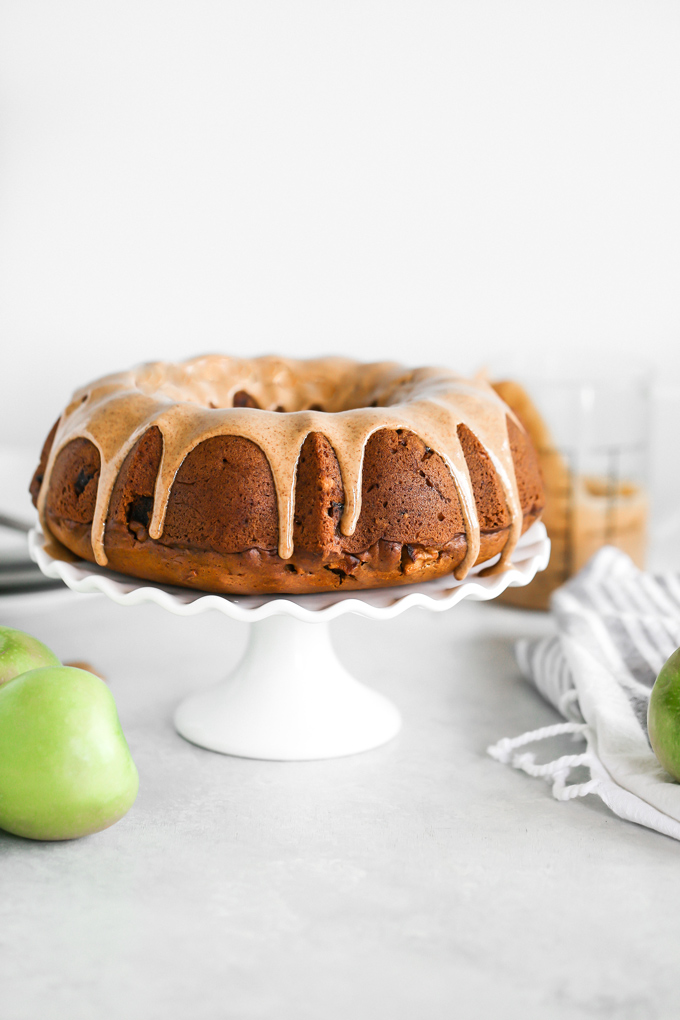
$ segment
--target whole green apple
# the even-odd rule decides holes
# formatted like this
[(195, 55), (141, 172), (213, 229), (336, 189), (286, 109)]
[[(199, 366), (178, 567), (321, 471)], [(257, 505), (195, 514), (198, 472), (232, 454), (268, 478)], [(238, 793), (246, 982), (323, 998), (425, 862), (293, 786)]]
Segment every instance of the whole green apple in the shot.
[(115, 823), (129, 810), (138, 793), (138, 774), (119, 723), (114, 699), (105, 684), (91, 673), (76, 668), (60, 666), (34, 669), (17, 676), (0, 687), (0, 828), (21, 836), (42, 840), (72, 839), (99, 831)]
[(669, 658), (661, 669), (651, 693), (648, 709), (648, 732), (651, 745), (660, 763), (673, 778), (680, 781), (680, 647)]
[(43, 666), (59, 666), (60, 662), (54, 654), (43, 644), (35, 638), (22, 631), (0, 626), (0, 685), (24, 672)]

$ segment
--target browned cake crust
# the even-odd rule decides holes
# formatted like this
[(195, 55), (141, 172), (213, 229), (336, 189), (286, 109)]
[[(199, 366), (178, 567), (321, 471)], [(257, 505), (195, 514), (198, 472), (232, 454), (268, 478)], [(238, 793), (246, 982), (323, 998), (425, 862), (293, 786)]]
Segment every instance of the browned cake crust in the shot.
[[(163, 443), (158, 427), (150, 427), (129, 452), (115, 481), (106, 521), (104, 545), (109, 567), (127, 575), (219, 593), (254, 593), (347, 590), (421, 582), (452, 572), (463, 560), (467, 546), (463, 515), (457, 490), (447, 464), (416, 435), (405, 429), (380, 429), (366, 443), (362, 481), (361, 512), (353, 535), (342, 535), (339, 525), (344, 503), (341, 472), (331, 443), (320, 432), (310, 432), (303, 444), (297, 471), (292, 557), (284, 559), (278, 555), (278, 514), (272, 470), (262, 450), (250, 440), (233, 434), (205, 439), (186, 456), (172, 485), (162, 535), (152, 540), (148, 531)], [(91, 531), (100, 472), (100, 453), (90, 440), (76, 437), (60, 450), (53, 465), (44, 505), (44, 519), (55, 538), (81, 558), (94, 562)], [(457, 429), (469, 471), (478, 513), (481, 544), (477, 563), (487, 561), (502, 551), (510, 531), (510, 515), (499, 479), (483, 446), (464, 424)], [(525, 530), (541, 516), (544, 500), (537, 458), (528, 435), (508, 415), (507, 426)], [(30, 490), (36, 505), (57, 425), (48, 436)]]

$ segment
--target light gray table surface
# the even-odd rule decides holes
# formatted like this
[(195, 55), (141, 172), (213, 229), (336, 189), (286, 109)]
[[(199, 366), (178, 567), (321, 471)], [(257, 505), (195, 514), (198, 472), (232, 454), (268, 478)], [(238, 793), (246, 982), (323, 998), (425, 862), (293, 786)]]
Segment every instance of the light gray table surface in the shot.
[(403, 733), (381, 749), (345, 759), (307, 763), (273, 763), (226, 757), (191, 746), (172, 730), (172, 710), (182, 695), (219, 681), (244, 648), (247, 627), (213, 613), (183, 620), (152, 606), (121, 608), (101, 597), (66, 594), (0, 599), (0, 622), (36, 633), (64, 659), (87, 659), (106, 674), (141, 778), (139, 798), (127, 817), (109, 830), (75, 842), (35, 843), (0, 832), (0, 1017), (4, 1020), (152, 1020), (240, 1018), (247, 1020), (363, 1020), (367, 1018), (616, 1018), (636, 1020), (680, 1016), (677, 970), (680, 945), (680, 845), (668, 838), (617, 819), (594, 797), (564, 804), (554, 801), (546, 784), (493, 762), (484, 749), (498, 738), (557, 721), (556, 715), (520, 677), (511, 652), (515, 637), (548, 632), (549, 618), (489, 604), (466, 603), (440, 616), (415, 609), (388, 623), (347, 616), (331, 625), (339, 655), (356, 676), (392, 697), (404, 715)]

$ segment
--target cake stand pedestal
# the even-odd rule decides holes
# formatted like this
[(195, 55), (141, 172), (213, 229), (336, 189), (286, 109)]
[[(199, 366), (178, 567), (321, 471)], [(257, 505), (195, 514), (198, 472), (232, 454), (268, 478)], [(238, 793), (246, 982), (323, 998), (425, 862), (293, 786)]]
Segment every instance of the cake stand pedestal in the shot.
[(226, 681), (214, 689), (188, 698), (179, 705), (174, 718), (178, 732), (193, 743), (218, 751), (246, 757), (282, 760), (304, 760), (344, 756), (379, 746), (395, 736), (402, 723), (395, 706), (385, 697), (354, 679), (340, 663), (332, 647), (328, 623), (303, 623), (294, 617), (279, 615), (250, 625), (248, 643), (244, 657)]
[(415, 606), (441, 613), (464, 599), (491, 600), (508, 587), (525, 585), (548, 564), (550, 545), (544, 526), (537, 522), (523, 535), (513, 557), (512, 569), (485, 577), (474, 571), (461, 583), (450, 576), (421, 584), (351, 593), (339, 592), (293, 596), (228, 596), (204, 594), (181, 588), (149, 584), (82, 561), (68, 562), (52, 557), (39, 531), (32, 531), (29, 542), (30, 555), (48, 577), (59, 578), (78, 592), (102, 592), (118, 604), (130, 606), (152, 601), (175, 615), (191, 615), (216, 610), (230, 617), (251, 624), (247, 648), (242, 659), (225, 682), (210, 690), (186, 698), (175, 711), (175, 725), (180, 734), (193, 743), (218, 752), (251, 758), (293, 761), (340, 757), (375, 748), (393, 738), (401, 727), (400, 714), (388, 699), (354, 679), (339, 662), (332, 647), (328, 623), (346, 612), (386, 621)]

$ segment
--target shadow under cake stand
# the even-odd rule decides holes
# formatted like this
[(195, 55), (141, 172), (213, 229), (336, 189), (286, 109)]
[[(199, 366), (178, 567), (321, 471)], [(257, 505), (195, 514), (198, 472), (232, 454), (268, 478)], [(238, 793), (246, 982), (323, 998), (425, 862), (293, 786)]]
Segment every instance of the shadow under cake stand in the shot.
[(441, 613), (465, 599), (490, 600), (510, 586), (526, 586), (548, 564), (550, 545), (543, 523), (537, 522), (522, 536), (513, 556), (513, 567), (501, 573), (480, 577), (480, 566), (461, 582), (449, 576), (424, 583), (392, 588), (302, 595), (227, 596), (150, 583), (116, 573), (84, 561), (68, 562), (51, 556), (41, 533), (33, 529), (29, 539), (30, 555), (47, 577), (62, 579), (69, 588), (79, 592), (100, 592), (121, 606), (153, 602), (175, 615), (191, 616), (211, 610), (250, 624), (246, 653), (227, 680), (212, 689), (186, 698), (176, 709), (174, 720), (177, 731), (192, 743), (214, 751), (249, 758), (294, 761), (341, 757), (377, 747), (394, 737), (402, 726), (399, 712), (388, 698), (357, 681), (338, 661), (330, 639), (329, 622), (350, 612), (375, 620), (389, 620), (415, 606)]

